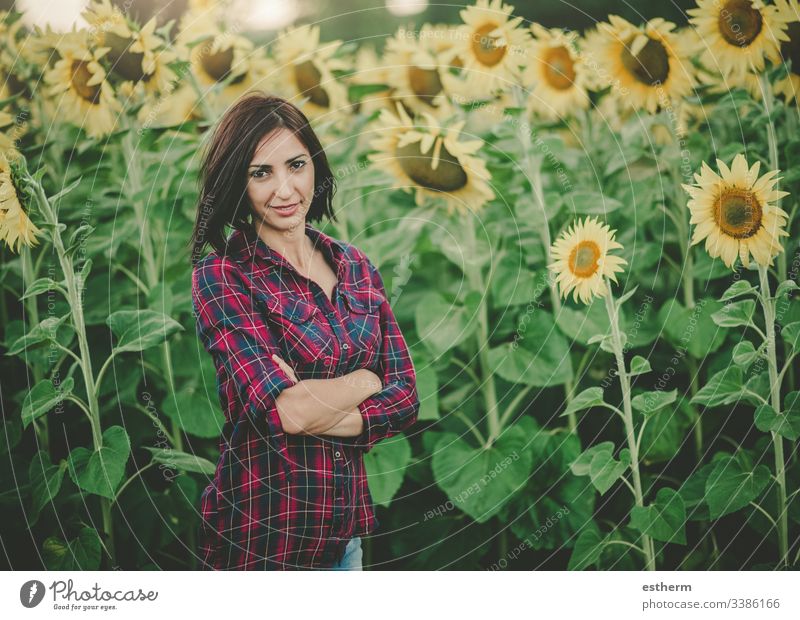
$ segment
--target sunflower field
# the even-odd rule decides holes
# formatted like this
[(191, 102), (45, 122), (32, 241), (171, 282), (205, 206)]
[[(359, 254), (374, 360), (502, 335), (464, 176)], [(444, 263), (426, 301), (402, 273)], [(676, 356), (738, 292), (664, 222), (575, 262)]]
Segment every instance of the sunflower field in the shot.
[(371, 569), (776, 570), (800, 568), (800, 364), (800, 230), (796, 218), (800, 193), (800, 3), (796, 0), (698, 0), (681, 27), (659, 18), (636, 24), (613, 14), (584, 32), (526, 22), (501, 0), (482, 0), (461, 10), (459, 22), (402, 28), (378, 40), (322, 41), (318, 24), (290, 27), (262, 46), (244, 35), (224, 3), (194, 0), (179, 21), (139, 23), (110, 0), (93, 0), (82, 13), (86, 26), (63, 32), (26, 25), (19, 12), (0, 14), (0, 358), (2, 543), (7, 566), (16, 569), (195, 569), (200, 494), (214, 476), (222, 422), (213, 362), (196, 337), (191, 301), (190, 237), (198, 206), (198, 166), (211, 128), (228, 106), (252, 89), (280, 95), (301, 107), (322, 139), (337, 182), (336, 221), (322, 229), (361, 248), (379, 268), (413, 357), (421, 406), (417, 425), (364, 455), (381, 529), (365, 543), (364, 566)]

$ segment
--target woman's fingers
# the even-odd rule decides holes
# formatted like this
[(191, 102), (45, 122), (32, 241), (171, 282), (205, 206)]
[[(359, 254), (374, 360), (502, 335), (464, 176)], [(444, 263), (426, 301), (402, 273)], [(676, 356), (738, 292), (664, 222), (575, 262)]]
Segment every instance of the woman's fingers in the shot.
[(289, 377), (293, 382), (297, 383), (299, 380), (295, 374), (293, 368), (290, 366), (281, 358), (277, 354), (273, 354), (272, 358), (281, 368)]

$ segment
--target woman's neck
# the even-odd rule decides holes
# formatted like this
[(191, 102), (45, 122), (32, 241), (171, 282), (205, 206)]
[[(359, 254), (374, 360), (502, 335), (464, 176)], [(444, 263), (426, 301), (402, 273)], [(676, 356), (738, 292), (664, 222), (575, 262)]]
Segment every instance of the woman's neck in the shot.
[(299, 225), (287, 231), (278, 231), (270, 228), (263, 224), (255, 226), (256, 234), (271, 248), (280, 254), (302, 273), (309, 273), (314, 253), (314, 245), (305, 233), (305, 224)]

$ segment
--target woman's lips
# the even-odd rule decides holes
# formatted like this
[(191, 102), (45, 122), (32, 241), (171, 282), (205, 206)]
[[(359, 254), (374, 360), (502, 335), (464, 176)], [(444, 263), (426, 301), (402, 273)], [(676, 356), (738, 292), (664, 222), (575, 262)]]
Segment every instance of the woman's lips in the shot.
[(299, 202), (283, 207), (273, 206), (272, 209), (277, 213), (282, 216), (287, 217), (292, 215), (296, 212), (299, 205)]

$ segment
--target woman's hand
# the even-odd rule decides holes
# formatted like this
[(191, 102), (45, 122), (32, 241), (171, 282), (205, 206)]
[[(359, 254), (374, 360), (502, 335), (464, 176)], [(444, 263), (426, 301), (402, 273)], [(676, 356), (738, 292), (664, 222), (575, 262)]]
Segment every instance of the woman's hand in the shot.
[(288, 365), (285, 361), (276, 354), (272, 354), (272, 358), (287, 375), (296, 385), (299, 381), (292, 367)]

